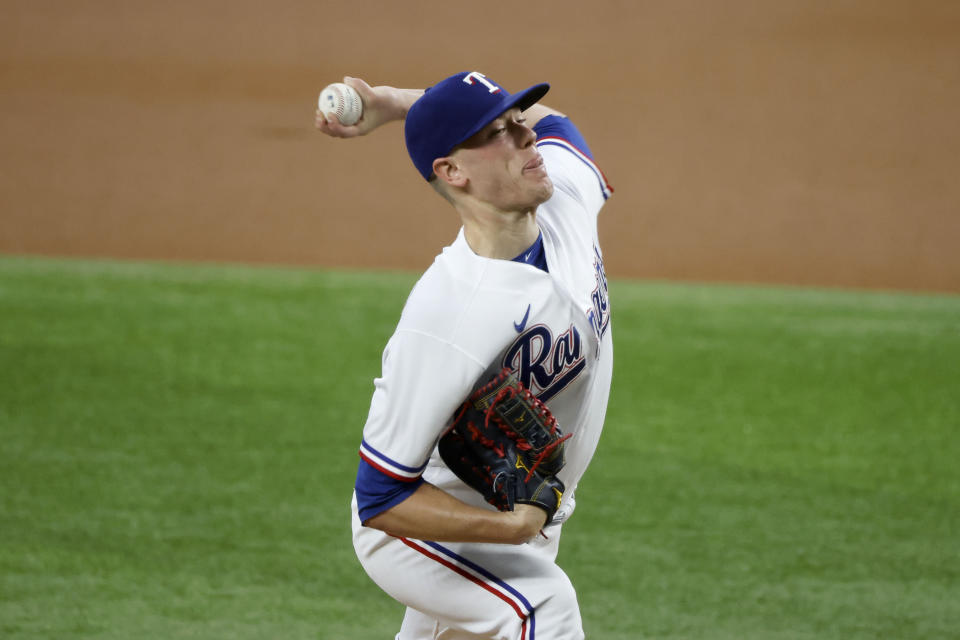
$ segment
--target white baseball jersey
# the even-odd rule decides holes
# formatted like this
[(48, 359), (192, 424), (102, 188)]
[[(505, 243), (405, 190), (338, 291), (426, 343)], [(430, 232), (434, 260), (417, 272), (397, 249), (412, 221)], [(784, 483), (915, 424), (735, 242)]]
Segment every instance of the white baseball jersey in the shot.
[[(548, 272), (521, 262), (483, 258), (471, 251), (461, 230), (455, 241), (441, 253), (412, 290), (397, 327), (383, 352), (382, 375), (377, 379), (360, 451), (362, 460), (353, 507), (356, 551), (370, 576), (392, 595), (432, 619), (441, 619), (441, 606), (420, 592), (429, 586), (404, 583), (394, 562), (403, 563), (402, 573), (443, 585), (444, 598), (453, 598), (457, 583), (445, 584), (442, 572), (473, 572), (473, 580), (464, 580), (466, 599), (480, 578), (487, 594), (497, 591), (490, 607), (508, 602), (515, 612), (535, 609), (535, 595), (523, 595), (514, 586), (492, 579), (498, 560), (478, 569), (468, 557), (470, 549), (501, 553), (487, 545), (445, 545), (398, 539), (359, 524), (406, 497), (371, 499), (370, 467), (392, 482), (418, 483), (422, 478), (470, 504), (492, 509), (479, 494), (460, 481), (444, 464), (435, 447), (456, 409), (473, 390), (505, 366), (515, 371), (522, 382), (550, 408), (564, 433), (573, 434), (566, 446), (566, 465), (558, 475), (567, 488), (559, 514), (570, 514), (574, 492), (595, 451), (603, 425), (611, 382), (612, 346), (607, 283), (597, 233), (597, 215), (611, 191), (576, 129), (566, 118), (551, 116), (537, 124), (537, 145), (555, 187), (553, 197), (536, 210)], [(417, 574), (415, 561), (375, 552), (388, 544), (402, 544), (422, 557), (424, 575)], [(523, 556), (526, 545), (492, 545)], [(530, 619), (508, 615), (530, 625)]]

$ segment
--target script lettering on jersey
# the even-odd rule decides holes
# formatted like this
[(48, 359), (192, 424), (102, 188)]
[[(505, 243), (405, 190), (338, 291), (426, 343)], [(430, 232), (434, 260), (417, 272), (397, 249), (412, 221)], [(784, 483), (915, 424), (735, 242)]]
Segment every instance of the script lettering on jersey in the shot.
[(530, 328), (517, 338), (506, 352), (503, 361), (503, 365), (515, 371), (521, 382), (544, 402), (555, 395), (573, 381), (584, 370), (586, 363), (582, 351), (582, 338), (575, 326), (571, 325), (567, 331), (557, 336), (545, 325), (539, 324)]
[(476, 81), (486, 86), (491, 94), (499, 92), (502, 89), (496, 85), (485, 77), (482, 73), (474, 71), (468, 74), (463, 78), (463, 82), (469, 85), (474, 85)]
[(594, 267), (597, 285), (591, 295), (592, 308), (587, 313), (588, 320), (597, 338), (598, 352), (600, 343), (609, 326), (610, 320), (610, 309), (607, 280), (605, 274), (602, 256), (598, 248), (594, 244)]

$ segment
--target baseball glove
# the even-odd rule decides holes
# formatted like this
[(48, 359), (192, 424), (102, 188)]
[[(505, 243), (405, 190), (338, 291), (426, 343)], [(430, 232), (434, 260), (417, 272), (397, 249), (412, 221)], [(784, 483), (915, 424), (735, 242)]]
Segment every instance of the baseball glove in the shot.
[(463, 403), (455, 415), (451, 426), (439, 440), (439, 453), (449, 468), (466, 484), (481, 493), (486, 501), (502, 511), (511, 511), (517, 503), (534, 505), (546, 510), (548, 525), (559, 506), (565, 486), (555, 475), (563, 467), (565, 442), (570, 436), (562, 433), (549, 409), (530, 392), (508, 369), (504, 369), (488, 383), (477, 390)]

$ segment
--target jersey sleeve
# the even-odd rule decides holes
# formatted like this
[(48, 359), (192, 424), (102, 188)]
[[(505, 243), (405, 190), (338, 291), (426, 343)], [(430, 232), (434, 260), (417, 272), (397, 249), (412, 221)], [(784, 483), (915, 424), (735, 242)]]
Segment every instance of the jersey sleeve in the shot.
[(411, 480), (399, 480), (383, 472), (361, 457), (358, 468), (355, 486), (359, 519), (364, 523), (371, 518), (389, 509), (409, 497), (424, 482), (419, 476)]
[(569, 119), (562, 116), (551, 115), (543, 118), (535, 125), (534, 129), (537, 135), (537, 147), (544, 159), (549, 174), (555, 186), (583, 204), (585, 208), (595, 213), (599, 211), (605, 201), (614, 192), (606, 178), (594, 161), (593, 155), (581, 133)]
[(362, 460), (355, 487), (362, 522), (397, 504), (410, 495), (422, 481), (421, 476), (441, 434), (458, 406), (469, 393), (484, 368), (456, 347), (435, 337), (414, 331), (400, 330), (390, 339), (384, 352), (381, 378), (375, 379), (375, 388), (359, 452)]

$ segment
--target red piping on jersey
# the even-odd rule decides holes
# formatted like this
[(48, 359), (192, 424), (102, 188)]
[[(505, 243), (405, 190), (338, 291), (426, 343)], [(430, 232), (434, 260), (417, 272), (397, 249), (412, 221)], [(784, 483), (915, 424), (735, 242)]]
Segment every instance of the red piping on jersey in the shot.
[(396, 480), (407, 483), (419, 480), (421, 476), (409, 477), (400, 475), (390, 470), (379, 464), (373, 459), (360, 451), (359, 453), (360, 457), (378, 471)]
[(600, 175), (606, 188), (613, 194), (614, 189), (610, 184), (604, 173), (592, 158), (567, 139), (556, 136), (547, 136), (536, 139), (536, 145), (543, 141), (547, 141), (551, 140), (563, 142), (564, 144), (568, 145), (578, 153), (593, 166)]

